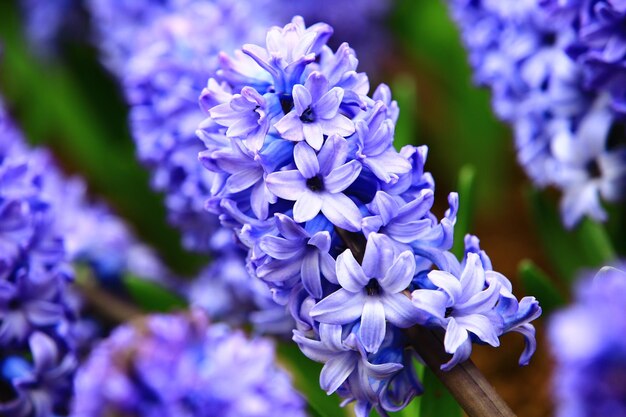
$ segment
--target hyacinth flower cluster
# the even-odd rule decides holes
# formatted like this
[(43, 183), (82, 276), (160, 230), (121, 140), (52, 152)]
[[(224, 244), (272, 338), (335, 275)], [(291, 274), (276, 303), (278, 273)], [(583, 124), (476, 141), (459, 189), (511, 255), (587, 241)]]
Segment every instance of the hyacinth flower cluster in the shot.
[(130, 108), (130, 124), (139, 159), (151, 170), (153, 187), (165, 193), (169, 220), (182, 231), (185, 248), (210, 256), (212, 260), (188, 287), (180, 289), (192, 304), (203, 307), (215, 320), (225, 320), (234, 325), (253, 323), (260, 332), (279, 332), (292, 327), (283, 309), (276, 306), (265, 286), (251, 280), (245, 266), (245, 252), (238, 245), (230, 230), (221, 228), (217, 218), (204, 210), (204, 201), (215, 181), (215, 176), (197, 164), (197, 155), (204, 147), (195, 134), (196, 126), (204, 117), (197, 104), (197, 94), (217, 68), (219, 50), (259, 38), (261, 24), (264, 28), (262, 3), (254, 2), (256, 18), (252, 19), (252, 3), (226, 0), (114, 1), (91, 0), (89, 4), (98, 33), (98, 41), (104, 53), (107, 64), (120, 79)]
[(358, 71), (358, 61), (353, 50), (345, 43), (334, 51), (326, 45), (333, 29), (322, 22), (306, 28), (303, 19), (297, 16), (288, 25), (269, 29), (265, 46), (246, 44), (232, 56), (221, 55), (220, 68), (199, 97), (207, 117), (196, 132), (207, 148), (199, 156), (201, 163), (216, 177), (206, 208), (220, 216), (221, 223), (235, 230), (240, 241), (248, 247), (247, 270), (270, 287), (276, 301), (287, 306), (296, 323), (294, 339), (306, 356), (324, 364), (319, 383), (329, 394), (336, 392), (348, 402), (355, 401), (357, 416), (364, 417), (374, 408), (381, 414), (402, 409), (422, 388), (413, 368), (414, 353), (404, 330), (413, 326), (445, 330), (445, 350), (453, 356), (443, 368), (448, 369), (470, 357), (472, 342), (499, 345), (499, 336), (511, 330), (525, 335), (528, 345), (520, 361), (526, 363), (534, 351), (534, 328), (530, 323), (541, 311), (533, 296), (518, 301), (511, 292), (511, 282), (494, 270), (475, 237), (466, 238), (466, 256), (461, 264), (450, 252), (458, 206), (457, 194), (449, 194), (449, 208), (441, 220), (432, 213), (435, 181), (424, 169), (428, 148), (407, 146), (398, 151), (393, 148), (394, 130), (399, 111), (388, 87), (381, 84), (370, 97), (368, 76)]
[(0, 108), (0, 240), (2, 249), (0, 253), (0, 361), (0, 414), (9, 417), (64, 415), (67, 411), (67, 399), (71, 392), (72, 377), (77, 364), (75, 352), (76, 339), (74, 326), (77, 320), (76, 313), (68, 289), (72, 274), (64, 248), (62, 236), (55, 221), (53, 203), (46, 194), (43, 184), (48, 166), (40, 155), (25, 148), (18, 132)]
[(450, 11), (459, 28), (470, 58), (476, 83), (491, 88), (495, 113), (513, 127), (518, 160), (534, 183), (539, 187), (552, 186), (562, 191), (561, 210), (563, 223), (571, 228), (585, 216), (603, 222), (607, 216), (601, 201), (615, 202), (623, 198), (626, 191), (626, 132), (622, 120), (623, 112), (620, 108), (622, 85), (619, 80), (623, 66), (625, 42), (618, 22), (625, 21), (624, 7), (615, 1), (574, 1), (530, 0), (518, 2), (482, 0), (449, 0)]
[(228, 417), (305, 416), (303, 399), (292, 386), (289, 376), (274, 364), (274, 345), (268, 340), (259, 338), (250, 340), (240, 331), (233, 331), (225, 325), (210, 325), (204, 313), (193, 309), (189, 314), (148, 316), (120, 326), (95, 348), (77, 374), (74, 385), (76, 394), (72, 406), (72, 417), (89, 417), (117, 415), (155, 416), (196, 416), (217, 415)]
[(624, 302), (626, 295), (626, 270), (609, 267), (603, 267), (596, 275), (582, 280), (577, 288), (576, 299), (572, 305), (552, 316), (549, 323), (548, 332), (552, 352), (556, 362), (553, 378), (553, 389), (556, 402), (556, 415), (560, 417), (605, 416), (626, 416), (626, 392), (623, 382), (626, 377), (626, 309)]

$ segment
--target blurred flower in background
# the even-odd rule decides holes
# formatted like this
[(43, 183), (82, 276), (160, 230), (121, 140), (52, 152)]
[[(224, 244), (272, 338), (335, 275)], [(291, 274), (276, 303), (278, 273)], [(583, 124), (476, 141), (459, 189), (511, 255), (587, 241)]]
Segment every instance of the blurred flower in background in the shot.
[(210, 325), (204, 313), (196, 310), (184, 315), (154, 315), (132, 321), (115, 329), (109, 337), (98, 345), (78, 372), (74, 385), (76, 393), (71, 414), (76, 417), (90, 417), (114, 415), (161, 416), (195, 416), (218, 415), (226, 417), (261, 417), (274, 416), (305, 417), (304, 400), (292, 386), (289, 376), (275, 364), (274, 345), (267, 339), (248, 339), (243, 333), (218, 324)]
[[(562, 191), (561, 212), (564, 224), (571, 228), (585, 216), (604, 222), (608, 218), (601, 201), (615, 202), (622, 199), (626, 191), (626, 145), (621, 140), (626, 134), (618, 112), (608, 98), (610, 92), (602, 84), (589, 82), (590, 70), (576, 57), (581, 36), (580, 30), (585, 31), (573, 18), (577, 9), (586, 10), (588, 2), (571, 2), (563, 7), (557, 7), (556, 2), (531, 0), (517, 3), (510, 2), (449, 0), (450, 12), (459, 26), (474, 69), (474, 78), (477, 83), (491, 88), (494, 110), (498, 116), (513, 126), (518, 157), (520, 163), (537, 186), (554, 186)], [(605, 31), (613, 29), (616, 34), (610, 47), (619, 48), (619, 28), (608, 25), (602, 36), (611, 37)], [(603, 42), (597, 36), (592, 42)]]
[(592, 280), (590, 276), (582, 278), (577, 288), (576, 299), (573, 305), (557, 313), (551, 318), (548, 329), (553, 355), (556, 361), (556, 367), (553, 382), (558, 417), (607, 416), (622, 416), (626, 415), (626, 339), (626, 308), (624, 302), (626, 295), (626, 273), (622, 262), (619, 269), (611, 267), (603, 267)]

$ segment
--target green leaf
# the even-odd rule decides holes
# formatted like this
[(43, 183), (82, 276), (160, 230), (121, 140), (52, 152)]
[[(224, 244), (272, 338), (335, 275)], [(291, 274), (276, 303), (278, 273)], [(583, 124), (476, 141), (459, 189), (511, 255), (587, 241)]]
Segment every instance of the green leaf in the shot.
[(462, 410), (461, 408), (445, 386), (441, 382), (427, 367), (424, 371), (422, 380), (424, 385), (424, 393), (421, 399), (420, 417), (462, 417)]
[(124, 284), (128, 292), (137, 306), (148, 312), (169, 312), (175, 310), (185, 309), (188, 305), (182, 298), (159, 285), (132, 275), (128, 275), (124, 277)]
[(519, 263), (518, 271), (527, 293), (536, 297), (539, 301), (544, 314), (548, 315), (552, 312), (565, 304), (565, 298), (562, 292), (555, 286), (554, 282), (549, 276), (530, 260), (526, 259)]
[(616, 255), (609, 236), (603, 226), (589, 219), (583, 219), (580, 224), (573, 230), (566, 230), (563, 225), (559, 214), (553, 201), (550, 200), (546, 194), (532, 188), (528, 193), (528, 199), (533, 219), (544, 249), (557, 272), (569, 286), (577, 276), (577, 272), (582, 268), (597, 267), (603, 266), (615, 259)]
[(553, 202), (548, 199), (546, 195), (535, 189), (529, 189), (527, 196), (536, 230), (541, 240), (542, 246), (560, 278), (564, 279), (566, 283), (571, 283), (575, 276), (578, 270), (586, 265), (586, 256), (579, 246), (577, 241), (570, 232), (564, 229), (559, 215)]
[(395, 128), (394, 145), (398, 151), (404, 146), (418, 143), (417, 131), (418, 132), (416, 113), (417, 99), (417, 94), (415, 80), (411, 77), (404, 75), (400, 75), (395, 78), (392, 84), (393, 97), (397, 101), (398, 105), (401, 110)]
[(476, 172), (473, 166), (469, 165), (465, 165), (459, 172), (457, 188), (459, 196), (459, 210), (455, 227), (453, 252), (458, 258), (462, 257), (464, 250), (464, 238), (466, 234), (470, 232), (475, 210), (476, 192)]
[(319, 385), (319, 376), (323, 365), (313, 361), (303, 355), (296, 344), (292, 342), (278, 343), (277, 351), (279, 362), (292, 374), (295, 386), (306, 398), (310, 408), (314, 410), (315, 415), (319, 417), (347, 417), (348, 413), (346, 409), (340, 407), (340, 398), (336, 395), (329, 396), (323, 391)]
[(603, 225), (589, 219), (585, 218), (577, 228), (576, 233), (578, 240), (580, 246), (593, 266), (601, 266), (614, 261), (617, 257), (610, 238)]

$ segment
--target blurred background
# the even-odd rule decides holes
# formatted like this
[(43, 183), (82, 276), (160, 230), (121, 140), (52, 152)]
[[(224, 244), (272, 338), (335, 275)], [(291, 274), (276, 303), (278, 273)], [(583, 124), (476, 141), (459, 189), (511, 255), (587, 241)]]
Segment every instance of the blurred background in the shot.
[[(496, 120), (491, 110), (489, 92), (473, 86), (465, 52), (460, 43), (458, 32), (450, 20), (443, 0), (381, 0), (373, 3), (363, 31), (343, 10), (327, 17), (321, 5), (314, 16), (307, 16), (309, 8), (292, 1), (289, 12), (305, 14), (308, 24), (324, 18), (336, 27), (335, 39), (349, 41), (356, 51), (374, 86), (381, 82), (389, 84), (401, 109), (396, 141), (400, 144), (427, 144), (430, 150), (427, 166), (436, 180), (438, 203), (443, 213), (448, 192), (457, 190), (460, 172), (474, 174), (474, 191), (465, 209), (471, 218), (469, 231), (479, 236), (482, 246), (490, 255), (495, 267), (512, 280), (518, 298), (529, 293), (518, 276), (521, 261), (529, 259), (552, 276), (563, 276), (564, 269), (546, 259), (546, 240), (533, 217), (529, 185), (517, 164), (510, 129)], [(93, 42), (93, 24), (86, 5), (78, 0), (2, 0), (0, 4), (0, 91), (8, 111), (32, 143), (51, 148), (63, 169), (69, 174), (79, 174), (87, 179), (90, 193), (107, 201), (117, 214), (126, 219), (140, 237), (155, 248), (170, 268), (182, 275), (192, 275), (205, 261), (202, 256), (184, 251), (178, 232), (167, 224), (163, 196), (151, 190), (149, 174), (138, 161), (128, 125), (128, 110), (118, 79), (102, 65), (98, 48)], [(551, 362), (545, 346), (542, 317), (537, 323), (538, 351), (528, 367), (518, 368), (517, 359), (524, 345), (520, 335), (505, 336), (502, 348), (477, 347), (472, 358), (518, 416), (550, 416), (552, 407), (549, 395)], [(544, 196), (551, 204), (553, 199), (549, 190)]]

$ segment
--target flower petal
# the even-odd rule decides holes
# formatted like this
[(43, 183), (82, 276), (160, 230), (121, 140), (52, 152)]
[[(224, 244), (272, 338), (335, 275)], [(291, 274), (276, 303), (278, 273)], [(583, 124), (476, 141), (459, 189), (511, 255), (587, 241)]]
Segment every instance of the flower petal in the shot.
[(372, 297), (368, 296), (363, 307), (361, 321), (361, 325), (359, 329), (359, 337), (366, 351), (372, 353), (377, 352), (384, 339), (386, 327), (385, 324), (385, 310), (381, 301), (376, 297)]
[(304, 250), (306, 246), (305, 242), (302, 240), (299, 241), (289, 240), (276, 236), (266, 235), (260, 239), (259, 246), (263, 252), (275, 259), (287, 259), (299, 257)]
[(298, 200), (303, 193), (307, 190), (306, 185), (306, 180), (298, 170), (289, 170), (285, 171), (281, 171), (272, 173), (266, 176), (266, 180), (267, 188), (278, 197), (292, 201)]
[(329, 359), (324, 366), (320, 374), (320, 387), (330, 395), (338, 389), (341, 385), (350, 375), (354, 370), (357, 364), (358, 358), (358, 354), (355, 352), (345, 352)]
[(362, 166), (358, 161), (354, 160), (333, 169), (324, 179), (325, 188), (328, 192), (333, 194), (341, 192), (347, 188), (354, 182), (361, 172)]
[(451, 354), (455, 353), (458, 348), (470, 337), (466, 329), (457, 323), (453, 316), (449, 321), (447, 327), (444, 339), (444, 343), (445, 351)]
[(279, 120), (274, 126), (283, 139), (294, 141), (300, 141), (304, 140), (303, 125), (299, 117), (300, 117), (295, 110), (293, 110)]
[(355, 203), (350, 198), (343, 194), (336, 194), (322, 193), (323, 202), (321, 210), (328, 220), (336, 226), (353, 232), (358, 232), (361, 228), (362, 215)]
[(384, 306), (386, 319), (391, 323), (401, 328), (407, 328), (417, 323), (419, 317), (417, 309), (408, 297), (402, 293), (396, 294), (392, 294), (384, 293), (381, 297), (381, 301)]
[(361, 293), (353, 293), (341, 288), (320, 301), (311, 309), (310, 314), (314, 319), (322, 323), (335, 324), (346, 324), (351, 323), (358, 319), (361, 315), (363, 310), (363, 306), (365, 302), (365, 295)]
[(352, 254), (351, 250), (347, 249), (337, 257), (336, 264), (337, 280), (342, 287), (354, 293), (362, 291), (369, 281), (369, 277), (365, 275), (362, 268)]
[(320, 168), (316, 153), (306, 142), (299, 142), (294, 148), (294, 157), (295, 163), (298, 169), (302, 174), (304, 178), (310, 178), (315, 177), (318, 173)]
[(415, 273), (416, 266), (414, 256), (410, 251), (404, 251), (395, 260), (391, 266), (386, 272), (383, 278), (379, 280), (380, 285), (384, 288), (385, 292), (392, 293), (397, 293), (406, 289), (411, 282)]
[(314, 149), (319, 152), (323, 144), (323, 131), (319, 123), (314, 122), (312, 123), (303, 123), (302, 128), (303, 134), (307, 143)]
[(301, 275), (303, 286), (311, 296), (317, 299), (322, 299), (322, 291), (319, 260), (319, 253), (315, 250), (308, 250), (302, 260)]
[(312, 102), (312, 98), (310, 93), (302, 84), (298, 84), (293, 87), (292, 91), (292, 95), (294, 103), (294, 107), (297, 113), (297, 115), (301, 116), (307, 108), (311, 106)]
[(298, 223), (302, 223), (313, 219), (320, 211), (324, 203), (320, 194), (313, 192), (309, 190), (305, 190), (299, 197), (296, 202), (293, 209), (294, 220)]

